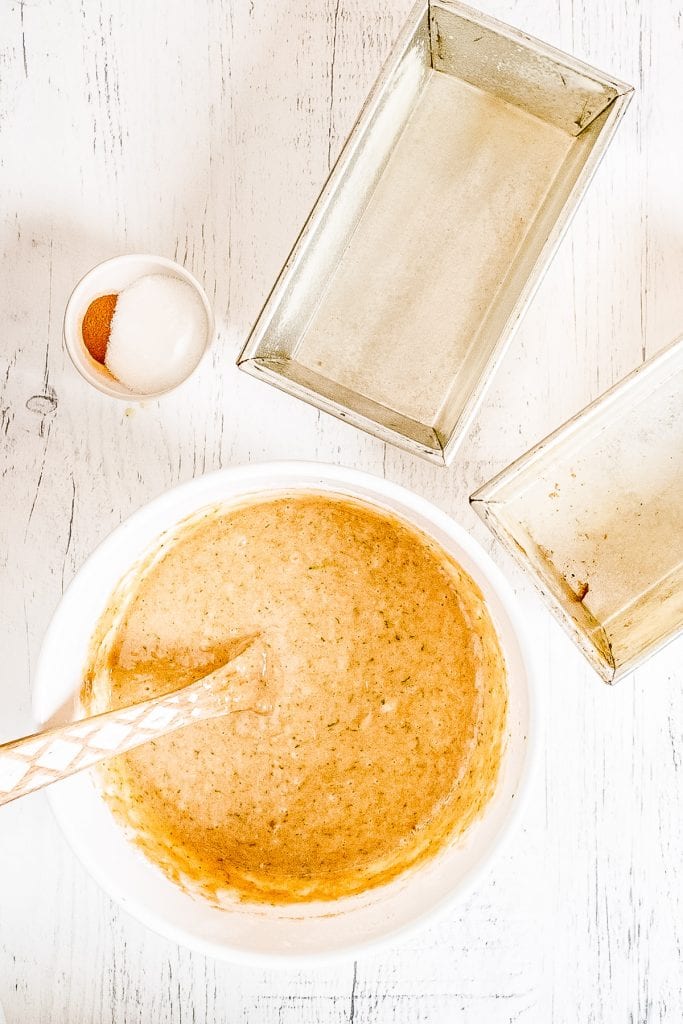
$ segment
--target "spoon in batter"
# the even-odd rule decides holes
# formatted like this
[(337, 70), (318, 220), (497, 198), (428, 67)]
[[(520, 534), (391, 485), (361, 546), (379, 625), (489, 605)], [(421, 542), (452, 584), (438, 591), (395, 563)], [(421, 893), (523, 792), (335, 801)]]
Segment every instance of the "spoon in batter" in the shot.
[(247, 638), (236, 656), (213, 672), (186, 686), (167, 694), (40, 732), (0, 745), (0, 805), (8, 802), (194, 722), (237, 712), (269, 713), (273, 708), (268, 699), (266, 648), (256, 635)]

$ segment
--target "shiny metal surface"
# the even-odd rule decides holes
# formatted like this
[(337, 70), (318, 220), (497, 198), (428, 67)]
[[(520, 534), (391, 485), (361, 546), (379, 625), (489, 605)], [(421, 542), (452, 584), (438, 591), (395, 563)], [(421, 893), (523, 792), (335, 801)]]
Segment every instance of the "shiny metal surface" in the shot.
[(630, 99), (631, 88), (459, 3), (437, 0), (417, 3), (239, 358), (239, 367), (365, 430), (438, 463), (449, 464), (469, 426), (519, 320)]

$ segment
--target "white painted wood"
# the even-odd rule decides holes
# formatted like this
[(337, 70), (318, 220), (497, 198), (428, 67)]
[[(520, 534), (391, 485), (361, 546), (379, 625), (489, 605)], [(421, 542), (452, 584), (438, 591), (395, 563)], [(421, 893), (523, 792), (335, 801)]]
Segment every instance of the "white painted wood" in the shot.
[[(476, 535), (511, 576), (538, 644), (545, 734), (538, 782), (524, 826), (472, 896), (444, 922), (383, 956), (313, 973), (255, 971), (209, 962), (147, 932), (101, 894), (66, 848), (40, 794), (3, 809), (0, 822), (0, 996), (9, 1024), (92, 1024), (96, 1022), (385, 1022), (677, 1022), (683, 1018), (683, 691), (679, 642), (613, 690), (601, 685), (467, 506), (470, 490), (682, 330), (683, 202), (679, 171), (683, 160), (683, 16), (679, 1), (479, 0), (486, 10), (635, 83), (639, 93), (451, 471), (444, 471), (391, 449), (235, 371), (235, 355), (407, 11), (411, 0), (206, 0), (189, 4), (178, 0), (7, 0), (0, 8), (0, 605), (0, 741), (28, 730), (31, 673), (46, 625), (65, 585), (93, 547), (128, 513), (179, 480), (239, 461), (292, 456), (346, 463), (388, 476), (431, 498)], [(200, 375), (176, 394), (133, 411), (88, 389), (69, 364), (61, 344), (61, 316), (71, 286), (96, 260), (135, 249), (175, 256), (206, 281), (219, 322), (219, 337)]]

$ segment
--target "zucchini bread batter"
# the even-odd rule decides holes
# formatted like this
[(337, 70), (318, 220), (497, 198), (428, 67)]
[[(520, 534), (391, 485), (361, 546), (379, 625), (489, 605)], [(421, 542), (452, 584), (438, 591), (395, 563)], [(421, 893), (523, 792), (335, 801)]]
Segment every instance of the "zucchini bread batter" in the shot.
[(224, 896), (273, 903), (336, 899), (382, 884), (430, 855), (474, 821), (494, 790), (502, 749), (507, 697), (504, 659), (482, 595), (468, 575), (430, 538), (379, 508), (335, 495), (297, 492), (259, 497), (239, 506), (207, 509), (181, 525), (116, 591), (97, 631), (81, 697), (88, 710), (100, 711), (176, 689), (221, 665), (244, 636), (259, 633), (266, 648), (266, 674), (273, 710), (268, 716), (247, 711), (195, 724), (113, 760), (101, 770), (107, 801), (151, 859), (177, 882), (219, 903)]

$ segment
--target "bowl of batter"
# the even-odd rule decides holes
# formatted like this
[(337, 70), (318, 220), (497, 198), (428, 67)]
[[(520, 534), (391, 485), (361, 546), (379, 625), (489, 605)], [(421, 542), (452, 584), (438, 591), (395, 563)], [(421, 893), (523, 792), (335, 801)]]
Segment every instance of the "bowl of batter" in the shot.
[(223, 663), (242, 636), (258, 634), (266, 652), (270, 714), (239, 714), (190, 726), (53, 787), (49, 800), (72, 847), (101, 885), (142, 921), (167, 936), (214, 956), (265, 963), (299, 962), (354, 953), (408, 931), (464, 893), (508, 831), (523, 796), (530, 758), (531, 686), (529, 663), (509, 588), (483, 551), (442, 512), (399, 486), (352, 470), (302, 462), (232, 468), (194, 481), (147, 505), (111, 535), (83, 567), (67, 592), (45, 638), (35, 682), (35, 713), (40, 722), (108, 709), (182, 686)]

